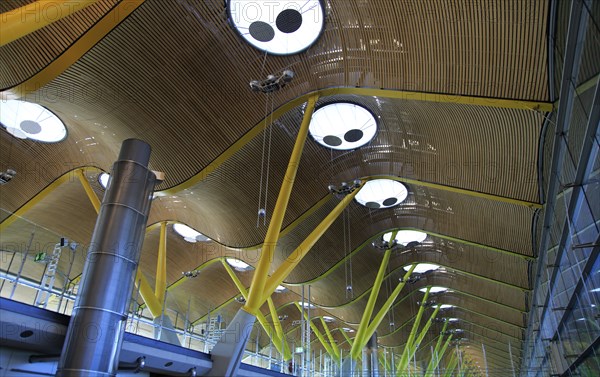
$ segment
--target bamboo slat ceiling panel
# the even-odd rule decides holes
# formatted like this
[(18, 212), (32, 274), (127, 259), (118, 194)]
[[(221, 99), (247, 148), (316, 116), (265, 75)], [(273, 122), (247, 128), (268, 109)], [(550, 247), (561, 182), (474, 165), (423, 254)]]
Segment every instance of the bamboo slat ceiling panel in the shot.
[[(7, 89), (20, 83), (32, 76), (68, 49), (70, 45), (113, 7), (119, 0), (101, 0), (96, 3), (60, 20), (8, 44), (0, 49), (0, 90)], [(36, 6), (41, 12), (38, 17), (55, 18), (61, 11), (57, 4), (47, 2)], [(0, 13), (17, 12), (17, 8), (33, 2), (33, 0), (24, 1), (12, 0), (0, 2)]]

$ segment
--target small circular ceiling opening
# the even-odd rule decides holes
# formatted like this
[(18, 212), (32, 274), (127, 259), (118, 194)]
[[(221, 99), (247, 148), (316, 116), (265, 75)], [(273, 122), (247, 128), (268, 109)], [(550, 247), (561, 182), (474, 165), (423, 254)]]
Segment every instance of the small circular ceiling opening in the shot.
[(233, 26), (243, 38), (254, 47), (273, 55), (289, 55), (298, 53), (310, 47), (320, 36), (324, 28), (325, 15), (323, 6), (320, 0), (282, 0), (278, 1), (266, 0), (228, 0), (228, 9), (230, 20)]
[(110, 174), (106, 173), (107, 172), (103, 172), (98, 175), (98, 181), (102, 188), (106, 189), (108, 185), (110, 177)]
[(18, 138), (25, 139), (31, 139), (37, 141), (51, 143), (62, 141), (67, 135), (67, 131), (65, 125), (56, 115), (46, 108), (38, 104), (17, 100), (8, 100), (6, 101), (0, 101), (0, 122), (7, 132)]
[[(448, 291), (448, 288), (444, 287), (436, 286), (431, 286), (429, 290), (430, 293), (439, 293)], [(419, 289), (420, 291), (424, 293), (426, 292), (428, 288), (426, 287)]]
[[(424, 241), (427, 237), (427, 233), (419, 231), (413, 230), (399, 230), (396, 235), (395, 240), (398, 244), (405, 246), (412, 243), (420, 243)], [(389, 243), (391, 241), (392, 233), (394, 232), (388, 232), (383, 235), (383, 240)]]
[(314, 112), (309, 128), (309, 132), (316, 142), (326, 147), (337, 150), (349, 150), (358, 148), (370, 142), (377, 132), (377, 123), (373, 114), (367, 109), (357, 104), (345, 102), (336, 102), (321, 107)]
[(355, 198), (358, 203), (366, 207), (373, 209), (389, 208), (401, 203), (408, 197), (408, 189), (401, 183), (397, 181), (388, 179), (376, 179), (366, 182), (357, 194)]
[[(416, 273), (420, 273), (420, 274), (436, 270), (440, 268), (440, 266), (436, 264), (426, 263), (419, 263), (412, 272)], [(406, 271), (410, 271), (411, 265), (409, 265), (402, 268)]]

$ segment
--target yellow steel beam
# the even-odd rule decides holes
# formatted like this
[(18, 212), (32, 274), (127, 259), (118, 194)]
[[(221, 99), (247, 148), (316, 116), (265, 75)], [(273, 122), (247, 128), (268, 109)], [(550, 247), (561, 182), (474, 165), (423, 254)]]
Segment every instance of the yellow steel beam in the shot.
[[(390, 246), (385, 252), (373, 285), (371, 291), (368, 301), (364, 310), (362, 316), (351, 352), (351, 357), (354, 358), (358, 357), (358, 353), (360, 353), (368, 340), (365, 334), (370, 322), (372, 313), (379, 294), (380, 288), (388, 265), (392, 250)], [(390, 239), (394, 240), (398, 231), (393, 231)]]
[(405, 274), (402, 281), (396, 287), (389, 296), (388, 298), (371, 322), (368, 327), (365, 334), (365, 339), (369, 339), (374, 333), (382, 321), (385, 315), (390, 309), (403, 288), (413, 272), (417, 265), (418, 264), (413, 264), (409, 270)]
[(431, 287), (427, 287), (424, 297), (421, 302), (421, 304), (413, 325), (397, 368), (397, 371), (400, 372), (405, 370), (408, 364), (409, 360), (408, 358), (409, 352), (412, 346), (418, 329), (420, 324), (421, 319), (425, 309), (425, 302), (427, 301)]
[[(0, 99), (12, 99), (21, 98), (25, 96), (29, 93), (35, 92), (53, 80), (76, 62), (120, 23), (138, 8), (146, 0), (122, 0), (108, 12), (89, 29), (76, 40), (67, 50), (38, 72), (22, 83), (1, 93)], [(4, 34), (4, 30), (0, 34)]]
[[(430, 328), (440, 309), (440, 305), (438, 305), (428, 320), (410, 349), (408, 359), (411, 360), (413, 356), (417, 351), (419, 347)], [(446, 321), (443, 326), (442, 333), (444, 333), (449, 323)]]
[(353, 344), (353, 340), (347, 335), (346, 331), (345, 331), (342, 329), (338, 330), (340, 331), (350, 346), (351, 348)]
[(84, 169), (76, 169), (76, 173), (89, 199), (96, 212), (99, 213), (100, 209), (101, 203), (86, 177), (84, 173)]
[(356, 190), (342, 199), (336, 206), (306, 238), (288, 257), (267, 280), (264, 286), (262, 302), (268, 298), (276, 288), (302, 260), (314, 245), (353, 199), (360, 189)]
[[(288, 347), (287, 355), (285, 348), (286, 347), (282, 348), (282, 341), (277, 334), (271, 327), (263, 314), (259, 310), (252, 315), (255, 315), (259, 323), (262, 327), (266, 334), (270, 337), (278, 352), (283, 355), (286, 360), (291, 359), (291, 354)], [(236, 286), (244, 299), (248, 300), (248, 292), (244, 286), (230, 266), (226, 261), (225, 258), (220, 258), (222, 264)]]
[(166, 235), (167, 227), (167, 221), (160, 222), (160, 231), (158, 253), (156, 272), (155, 291), (155, 295), (160, 303), (164, 301), (167, 284), (166, 278), (167, 260), (167, 239)]
[(280, 343), (280, 346), (283, 345), (283, 352), (285, 360), (290, 360), (292, 356), (291, 355), (291, 351), (283, 331), (283, 328), (279, 319), (276, 308), (271, 297), (267, 301), (270, 312), (272, 318), (273, 326), (275, 329), (278, 338), (280, 338), (276, 340)]
[(154, 318), (159, 318), (162, 314), (162, 302), (159, 302), (152, 289), (150, 285), (143, 274), (140, 268), (138, 268), (135, 283), (139, 290), (140, 295), (145, 303), (151, 314)]
[(323, 347), (327, 352), (334, 360), (338, 360), (336, 354), (335, 354), (330, 346), (323, 336), (323, 335), (320, 331), (312, 321), (313, 320), (309, 320), (307, 313), (303, 311), (299, 304), (295, 301), (295, 305), (299, 311), (303, 314), (305, 321), (309, 322), (309, 324), (311, 328), (315, 334), (317, 338)]
[(332, 350), (337, 357), (338, 361), (341, 357), (339, 348), (336, 343), (327, 324), (323, 317), (320, 317), (321, 322), (331, 346)]
[(260, 258), (256, 266), (250, 288), (248, 299), (243, 309), (249, 313), (255, 314), (264, 302), (263, 297), (270, 267), (281, 230), (281, 227), (293, 186), (308, 133), (309, 126), (318, 96), (310, 96), (305, 112), (303, 120), (292, 151), (287, 168), (272, 215), (263, 245)]
[(441, 342), (443, 338), (443, 335), (440, 335), (433, 354), (431, 355), (431, 359), (426, 371), (425, 375), (428, 376), (435, 374), (433, 372), (439, 364), (453, 336), (451, 333), (447, 338), (441, 350), (438, 348), (441, 346)]
[(9, 11), (0, 14), (0, 28), (2, 31), (0, 34), (0, 47), (34, 32), (44, 27), (60, 20), (99, 1), (99, 0), (40, 0)]

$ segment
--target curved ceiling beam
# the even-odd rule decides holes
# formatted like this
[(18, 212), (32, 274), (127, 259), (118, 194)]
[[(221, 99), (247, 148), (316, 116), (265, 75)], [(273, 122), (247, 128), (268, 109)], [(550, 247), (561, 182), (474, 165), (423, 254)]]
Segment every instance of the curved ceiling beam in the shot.
[(122, 0), (116, 5), (88, 30), (75, 41), (72, 45), (49, 64), (25, 81), (13, 87), (2, 89), (0, 95), (0, 99), (14, 99), (21, 98), (40, 89), (60, 75), (76, 62), (86, 53), (140, 6), (146, 0)]
[(2, 33), (0, 33), (0, 47), (34, 32), (74, 13), (98, 2), (100, 0), (81, 0), (77, 1), (69, 0), (55, 0), (50, 4), (44, 0), (40, 0), (23, 6), (4, 13), (0, 15), (0, 29), (2, 29)]

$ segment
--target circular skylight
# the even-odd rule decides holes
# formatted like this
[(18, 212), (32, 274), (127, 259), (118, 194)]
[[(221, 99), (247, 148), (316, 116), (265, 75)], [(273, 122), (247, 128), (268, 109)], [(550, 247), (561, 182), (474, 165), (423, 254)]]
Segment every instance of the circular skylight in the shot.
[(340, 102), (326, 105), (315, 111), (312, 117), (309, 129), (311, 136), (320, 144), (326, 147), (338, 150), (348, 150), (358, 148), (366, 144), (373, 139), (377, 130), (377, 123), (372, 113), (364, 107), (352, 103)]
[(188, 242), (193, 243), (200, 241), (209, 241), (210, 239), (201, 233), (190, 227), (184, 224), (180, 223), (173, 224), (173, 230), (182, 237)]
[(299, 305), (304, 308), (315, 308), (315, 306), (314, 305), (307, 302), (298, 302)]
[(449, 322), (456, 322), (460, 320), (457, 318), (446, 318), (446, 321)]
[(287, 288), (281, 285), (279, 285), (275, 288), (275, 292), (278, 293), (280, 293), (286, 291), (287, 289)]
[(441, 306), (440, 304), (440, 309), (450, 309), (455, 307), (454, 305), (446, 304), (442, 304)]
[(322, 317), (323, 319), (326, 323), (330, 323), (335, 321), (335, 318), (330, 316), (324, 316)]
[[(395, 239), (398, 244), (405, 246), (413, 242), (422, 243), (427, 237), (427, 233), (411, 230), (398, 230)], [(392, 233), (393, 232), (389, 232), (383, 235), (383, 240), (389, 243), (391, 239)]]
[(110, 178), (110, 174), (104, 172), (100, 174), (99, 173), (98, 180), (99, 184), (105, 189), (107, 188), (109, 179)]
[[(424, 273), (429, 271), (433, 271), (439, 268), (440, 268), (440, 266), (436, 264), (424, 263), (419, 263), (412, 272), (417, 273)], [(411, 266), (412, 265), (410, 265), (403, 267), (405, 271), (406, 271), (410, 270)]]
[(253, 46), (268, 53), (278, 55), (288, 55), (300, 52), (308, 48), (318, 39), (324, 27), (324, 11), (320, 0), (282, 0), (278, 1), (264, 0), (229, 0), (228, 8), (230, 19), (234, 27), (245, 40)]
[(376, 179), (366, 182), (357, 194), (355, 198), (358, 203), (371, 209), (388, 208), (396, 205), (404, 201), (408, 195), (408, 192), (405, 186), (400, 182), (388, 179)]
[(245, 271), (251, 268), (251, 266), (244, 262), (238, 259), (232, 258), (226, 258), (226, 262), (237, 270), (241, 271)]
[[(437, 293), (444, 292), (448, 290), (449, 289), (445, 287), (435, 286), (431, 286), (429, 292), (432, 293)], [(426, 287), (420, 289), (421, 292), (426, 292), (428, 288)]]
[(351, 328), (343, 327), (345, 328), (342, 328), (343, 331), (348, 333), (352, 333), (356, 331), (355, 330)]
[(63, 123), (53, 112), (38, 104), (17, 100), (8, 100), (6, 101), (0, 101), (0, 123), (9, 133), (18, 138), (25, 139), (29, 138), (36, 141), (47, 142), (57, 142), (63, 140), (67, 134), (67, 130)]

